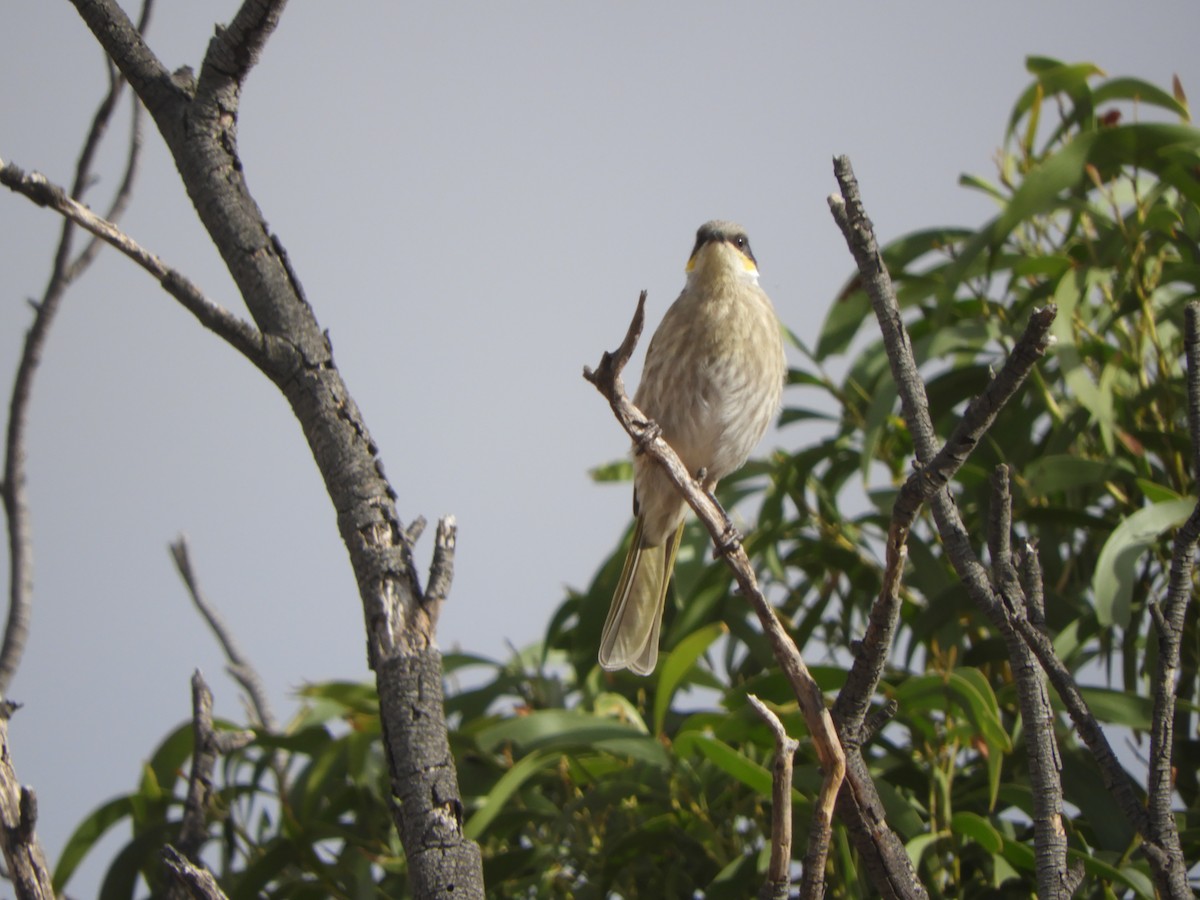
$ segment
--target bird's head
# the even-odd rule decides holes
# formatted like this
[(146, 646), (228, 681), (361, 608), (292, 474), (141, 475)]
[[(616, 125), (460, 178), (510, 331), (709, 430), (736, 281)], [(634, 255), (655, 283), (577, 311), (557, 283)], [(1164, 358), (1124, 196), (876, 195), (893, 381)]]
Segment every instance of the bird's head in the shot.
[(706, 281), (717, 278), (734, 276), (740, 280), (756, 282), (759, 274), (757, 264), (744, 229), (735, 223), (713, 219), (698, 228), (695, 244), (686, 268), (689, 281), (696, 279)]

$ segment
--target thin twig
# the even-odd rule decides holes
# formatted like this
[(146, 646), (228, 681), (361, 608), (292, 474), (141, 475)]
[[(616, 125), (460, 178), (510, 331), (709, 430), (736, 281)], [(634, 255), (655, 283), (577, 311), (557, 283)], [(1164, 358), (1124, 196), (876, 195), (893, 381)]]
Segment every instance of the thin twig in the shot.
[(38, 204), (55, 210), (117, 249), (155, 277), (169, 294), (174, 297), (206, 327), (223, 338), (256, 366), (267, 371), (269, 366), (266, 341), (254, 326), (238, 317), (203, 294), (197, 286), (179, 272), (165, 264), (159, 257), (141, 246), (112, 223), (95, 214), (85, 206), (69, 197), (62, 188), (52, 183), (38, 173), (27, 174), (16, 165), (0, 161), (0, 183)]
[(899, 617), (898, 582), (903, 564), (901, 555), (911, 528), (923, 505), (951, 480), (1052, 343), (1049, 331), (1057, 312), (1053, 304), (1035, 311), (997, 376), (991, 379), (983, 392), (970, 403), (948, 440), (938, 448), (924, 389), (872, 224), (866, 215), (859, 187), (847, 157), (835, 159), (835, 172), (842, 194), (829, 197), (829, 206), (854, 256), (879, 324), (917, 458), (914, 471), (903, 484), (894, 505), (888, 539), (884, 587), (872, 609), (862, 647), (833, 709), (839, 728), (853, 730), (860, 727), (881, 676)]
[[(8, 530), (10, 559), (8, 612), (0, 655), (0, 696), (5, 695), (19, 666), (29, 634), (33, 596), (33, 550), (25, 471), (25, 436), (33, 384), (48, 335), (68, 286), (87, 270), (101, 246), (92, 240), (76, 258), (71, 259), (75, 223), (65, 218), (49, 278), (40, 301), (36, 303), (34, 321), (26, 334), (10, 399), (5, 448), (4, 478), (0, 488)], [(71, 197), (79, 201), (94, 180), (93, 162), (126, 84), (122, 77), (110, 77), (110, 88), (96, 110), (76, 164)], [(134, 97), (130, 140), (123, 177), (110, 205), (108, 219), (116, 221), (128, 205), (140, 158), (140, 106)], [(144, 31), (149, 22), (153, 0), (144, 0), (138, 28)]]
[[(792, 781), (794, 756), (800, 743), (788, 735), (780, 718), (755, 695), (747, 693), (747, 701), (769, 727), (775, 737), (776, 753), (772, 773), (772, 809), (771, 848), (767, 877), (759, 894), (760, 900), (787, 900), (789, 895), (792, 846)], [(823, 873), (818, 873), (814, 885), (818, 893), (804, 896), (819, 896), (823, 891)], [(810, 874), (806, 867), (805, 877), (808, 882)], [(827, 850), (821, 854), (823, 860)]]
[(181, 535), (168, 546), (172, 559), (194, 605), (204, 619), (219, 643), (227, 660), (229, 673), (245, 690), (250, 702), (256, 725), (268, 731), (276, 731), (277, 724), (268, 699), (265, 685), (253, 664), (241, 649), (232, 633), (217, 610), (208, 600), (201, 588), (190, 557), (190, 548), (185, 536)]
[(1034, 845), (1039, 897), (1070, 898), (1066, 835), (1062, 823), (1062, 803), (1061, 762), (1054, 732), (1055, 719), (1045, 684), (1045, 676), (1032, 651), (1020, 638), (1014, 624), (1017, 619), (1025, 619), (1026, 601), (1022, 594), (1011, 552), (1011, 498), (1008, 466), (1000, 465), (994, 470), (987, 537), (991, 558), (995, 588), (1003, 618), (992, 618), (1005, 640), (1021, 710), (1030, 779), (1035, 836)]
[(453, 577), (457, 535), (455, 516), (448, 515), (438, 520), (428, 583), (424, 595), (424, 600), (435, 629), (441, 608), (448, 596)]
[(209, 805), (213, 787), (213, 777), (218, 757), (248, 744), (254, 738), (250, 732), (216, 732), (212, 717), (212, 694), (201, 673), (197, 669), (192, 676), (193, 726), (194, 745), (188, 791), (176, 846), (182, 854), (194, 863), (200, 864), (199, 852), (207, 838)]
[[(1190, 890), (1172, 802), (1175, 744), (1176, 690), (1187, 611), (1194, 598), (1193, 572), (1197, 547), (1200, 542), (1200, 505), (1200, 501), (1175, 535), (1165, 602), (1151, 604), (1159, 645), (1157, 662), (1152, 683), (1153, 714), (1150, 738), (1147, 804), (1150, 834), (1146, 837), (1158, 847), (1169, 861), (1170, 890), (1174, 896), (1184, 896), (1183, 892)], [(1185, 309), (1184, 345), (1187, 364), (1187, 397), (1189, 434), (1193, 449), (1194, 478), (1200, 478), (1200, 303), (1193, 301)]]

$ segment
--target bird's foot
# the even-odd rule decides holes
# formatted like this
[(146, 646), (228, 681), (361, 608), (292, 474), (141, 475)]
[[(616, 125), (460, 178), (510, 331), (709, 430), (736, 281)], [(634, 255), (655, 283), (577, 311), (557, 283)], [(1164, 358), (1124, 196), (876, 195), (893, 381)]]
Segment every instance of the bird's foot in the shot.
[(662, 435), (662, 430), (658, 423), (651, 419), (647, 419), (638, 423), (642, 428), (640, 436), (636, 440), (636, 453), (640, 454), (645, 452), (647, 447)]
[(714, 559), (728, 556), (736, 552), (742, 545), (743, 537), (736, 527), (725, 517), (725, 528), (721, 536), (715, 542), (713, 555)]
[(714, 487), (705, 482), (705, 473), (702, 468), (697, 477), (705, 494), (722, 516), (723, 522), (723, 531), (719, 539), (715, 540), (713, 558), (720, 558), (734, 553), (742, 544), (743, 536), (735, 526), (727, 513), (718, 501), (714, 492)]

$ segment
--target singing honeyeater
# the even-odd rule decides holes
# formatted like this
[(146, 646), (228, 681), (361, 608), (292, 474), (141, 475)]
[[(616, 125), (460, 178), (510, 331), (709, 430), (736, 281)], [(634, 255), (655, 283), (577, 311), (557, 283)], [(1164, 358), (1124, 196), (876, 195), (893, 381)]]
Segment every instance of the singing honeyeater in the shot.
[[(728, 221), (710, 221), (700, 227), (686, 268), (687, 278), (682, 293), (667, 311), (650, 343), (634, 404), (661, 428), (662, 434), (694, 477), (703, 470), (703, 483), (710, 491), (722, 478), (739, 468), (759, 441), (779, 407), (786, 368), (782, 338), (772, 304), (758, 282), (758, 269), (744, 229)], [(653, 671), (657, 660), (660, 628), (667, 589), (683, 529), (686, 503), (660, 466), (645, 455), (634, 454), (634, 535), (604, 628), (598, 656), (601, 666), (609, 671), (625, 668), (643, 676)]]

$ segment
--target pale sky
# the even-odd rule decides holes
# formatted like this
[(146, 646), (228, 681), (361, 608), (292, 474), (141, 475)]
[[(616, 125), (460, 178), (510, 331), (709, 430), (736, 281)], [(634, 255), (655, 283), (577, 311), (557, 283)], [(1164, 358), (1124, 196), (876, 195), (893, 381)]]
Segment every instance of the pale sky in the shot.
[[(708, 218), (732, 218), (747, 226), (767, 288), (785, 325), (812, 337), (853, 264), (827, 209), (833, 154), (849, 153), (881, 239), (938, 224), (977, 225), (993, 213), (988, 200), (955, 184), (962, 171), (988, 176), (1030, 53), (1084, 62), (1167, 86), (1176, 72), (1193, 98), (1200, 98), (1195, 5), (1078, 2), (989, 4), (410, 4), (292, 4), (245, 86), (239, 145), (251, 189), (290, 256), (382, 454), (404, 519), (454, 513), (460, 525), (456, 578), (439, 630), (440, 645), (498, 657), (540, 638), (567, 585), (585, 587), (628, 521), (628, 486), (592, 485), (586, 470), (624, 454), (627, 443), (604, 402), (579, 373), (622, 338), (640, 289), (648, 289), (650, 329), (679, 291), (696, 227)], [(295, 711), (294, 689), (311, 680), (368, 678), (360, 602), (329, 502), (295, 421), (278, 391), (125, 259), (109, 251), (68, 295), (37, 377), (28, 451), (36, 565), (33, 633), (10, 697), (25, 704), (9, 728), (18, 777), (39, 791), (40, 833), (53, 860), (83, 815), (137, 783), (141, 761), (190, 712), (189, 675), (199, 666), (214, 689), (218, 715), (242, 716), (216, 644), (191, 608), (165, 548), (180, 531), (188, 533), (201, 582), (263, 674), (282, 719)], [(82, 137), (106, 83), (99, 50), (69, 2), (22, 0), (7, 4), (0, 54), (0, 157), (69, 184)], [(167, 153), (150, 125), (141, 179), (124, 229), (227, 306), (245, 311), (191, 209)], [(8, 192), (0, 194), (0, 384), (6, 399), (29, 312), (25, 299), (41, 294), (60, 225), (56, 216)], [(214, 24), (233, 15), (235, 0), (160, 0), (148, 41), (168, 67), (198, 66)], [(92, 203), (103, 209), (123, 155), (124, 115), (109, 141)], [(92, 894), (108, 859), (94, 859), (69, 887), (77, 897)], [(763, 443), (796, 449), (816, 435), (790, 428)], [(815, 398), (792, 391), (784, 403), (809, 404)], [(427, 561), (432, 529), (417, 550)]]

